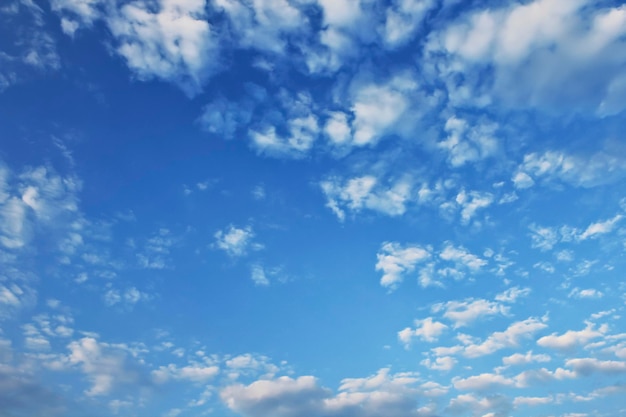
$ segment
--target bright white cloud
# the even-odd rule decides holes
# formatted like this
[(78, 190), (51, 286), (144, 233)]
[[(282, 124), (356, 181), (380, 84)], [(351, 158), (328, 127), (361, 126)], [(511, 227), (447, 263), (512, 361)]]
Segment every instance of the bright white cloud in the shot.
[(414, 245), (403, 246), (395, 242), (387, 242), (382, 245), (377, 257), (376, 270), (384, 272), (380, 282), (382, 286), (394, 290), (403, 280), (405, 275), (414, 271), (417, 264), (428, 259), (431, 255), (429, 250), (420, 246)]
[[(625, 108), (616, 102), (617, 97), (623, 97), (624, 92), (620, 69), (626, 59), (621, 52), (623, 45), (620, 37), (625, 31), (623, 22), (626, 18), (623, 8), (619, 6), (601, 8), (594, 11), (589, 10), (590, 0), (535, 0), (530, 2), (506, 4), (497, 7), (480, 9), (460, 16), (457, 23), (447, 25), (439, 32), (432, 35), (426, 51), (434, 54), (426, 56), (434, 58), (443, 53), (440, 75), (447, 80), (450, 97), (457, 104), (469, 103), (483, 105), (497, 99), (509, 105), (548, 108), (557, 111), (586, 109), (603, 116), (617, 113)], [(490, 82), (484, 83), (478, 73), (486, 70), (490, 72)], [(570, 87), (584, 73), (588, 77), (575, 89)], [(463, 74), (465, 80), (457, 85), (455, 74)]]
[(71, 342), (68, 346), (70, 353), (67, 357), (68, 364), (72, 366), (79, 366), (81, 370), (87, 377), (93, 386), (85, 392), (88, 396), (103, 396), (124, 385), (141, 384), (141, 374), (138, 368), (133, 366), (128, 362), (126, 352), (118, 348), (114, 348), (91, 337), (85, 337), (79, 340)]
[(593, 223), (589, 225), (585, 231), (581, 233), (578, 237), (580, 240), (584, 240), (597, 237), (599, 235), (610, 233), (614, 228), (617, 223), (622, 220), (623, 216), (621, 215), (617, 215), (611, 219), (601, 222)]
[(337, 178), (331, 178), (319, 183), (327, 199), (327, 205), (337, 216), (341, 222), (345, 219), (346, 211), (357, 213), (364, 209), (375, 211), (391, 216), (399, 216), (405, 213), (411, 198), (413, 185), (410, 178), (403, 178), (390, 185), (381, 184), (379, 179), (371, 175), (352, 178), (344, 182)]
[(247, 226), (243, 228), (240, 228), (230, 225), (226, 229), (218, 231), (214, 234), (215, 240), (215, 247), (219, 249), (223, 250), (231, 256), (238, 257), (245, 255), (247, 252), (248, 248), (253, 247), (255, 250), (259, 248), (258, 244), (253, 244), (254, 233), (251, 227)]
[(407, 348), (411, 343), (412, 339), (416, 337), (428, 342), (433, 342), (438, 341), (439, 336), (449, 327), (440, 322), (434, 321), (432, 317), (422, 320), (415, 320), (415, 329), (408, 327), (398, 333), (398, 338)]
[(480, 123), (476, 126), (470, 126), (467, 121), (453, 116), (447, 120), (444, 127), (447, 137), (438, 143), (439, 148), (445, 150), (448, 154), (448, 162), (453, 167), (459, 167), (471, 162), (475, 162), (494, 155), (498, 147), (498, 143), (495, 137), (496, 125), (492, 123)]
[(451, 301), (444, 303), (436, 304), (432, 307), (434, 312), (444, 311), (443, 316), (454, 323), (454, 328), (464, 327), (469, 325), (477, 319), (495, 315), (506, 315), (510, 308), (499, 303), (490, 301), (483, 299), (469, 299), (464, 301)]
[(562, 351), (571, 351), (580, 346), (583, 346), (592, 340), (604, 336), (608, 330), (608, 325), (603, 325), (596, 329), (596, 327), (593, 323), (587, 322), (585, 329), (579, 331), (569, 330), (560, 335), (554, 333), (550, 335), (540, 338), (537, 342), (538, 345), (544, 347)]
[(544, 321), (534, 318), (530, 318), (525, 320), (515, 322), (508, 326), (507, 329), (501, 332), (494, 332), (486, 339), (481, 343), (469, 343), (464, 348), (463, 355), (470, 358), (478, 357), (491, 354), (501, 349), (513, 347), (518, 347), (523, 340), (527, 340), (533, 337), (535, 333), (546, 328), (547, 326)]
[(419, 390), (412, 386), (418, 381), (413, 374), (390, 374), (389, 369), (381, 369), (378, 373), (367, 378), (344, 379), (337, 394), (333, 394), (329, 389), (319, 386), (317, 380), (311, 376), (302, 376), (294, 379), (286, 376), (267, 380), (259, 380), (247, 385), (237, 384), (226, 387), (220, 393), (221, 398), (230, 409), (248, 417), (256, 417), (271, 415), (279, 417), (291, 417), (308, 415), (327, 416), (355, 416), (373, 417), (383, 414), (392, 417), (417, 416), (416, 410), (417, 402), (415, 397)]
[(502, 358), (503, 364), (508, 366), (517, 365), (525, 365), (537, 362), (548, 362), (552, 359), (549, 355), (543, 354), (535, 354), (531, 351), (524, 354), (518, 353)]

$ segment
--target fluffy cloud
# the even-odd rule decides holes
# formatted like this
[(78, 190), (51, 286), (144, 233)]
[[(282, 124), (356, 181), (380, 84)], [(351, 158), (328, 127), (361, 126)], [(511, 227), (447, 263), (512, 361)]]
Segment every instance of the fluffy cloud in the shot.
[(251, 227), (247, 226), (243, 228), (238, 228), (230, 224), (225, 230), (219, 230), (214, 234), (215, 240), (215, 247), (219, 249), (223, 250), (231, 256), (238, 257), (245, 255), (249, 247), (256, 249), (260, 249), (259, 245), (252, 242), (254, 235)]
[(188, 95), (194, 95), (200, 92), (203, 84), (219, 65), (217, 57), (217, 43), (213, 36), (207, 18), (205, 0), (160, 0), (149, 7), (144, 2), (136, 1), (118, 4), (101, 0), (52, 0), (52, 8), (60, 14), (64, 31), (72, 36), (79, 27), (89, 28), (96, 20), (103, 20), (114, 39), (115, 51), (124, 58), (129, 68), (140, 79), (158, 78), (178, 84)]
[(347, 210), (357, 213), (364, 209), (368, 209), (392, 216), (398, 216), (404, 214), (406, 210), (406, 206), (410, 200), (413, 186), (412, 181), (408, 178), (403, 178), (388, 186), (381, 183), (376, 176), (367, 175), (350, 179), (344, 182), (336, 178), (331, 178), (319, 183), (327, 199), (327, 205), (337, 216), (342, 222), (345, 218)]
[(391, 417), (418, 416), (416, 397), (419, 391), (413, 386), (418, 380), (410, 374), (390, 374), (388, 369), (382, 369), (375, 375), (365, 378), (343, 380), (338, 393), (334, 394), (328, 389), (319, 386), (317, 380), (311, 376), (302, 376), (294, 379), (287, 376), (269, 380), (259, 380), (247, 385), (240, 384), (228, 386), (221, 391), (220, 396), (230, 409), (247, 417), (252, 417), (272, 415), (279, 417), (300, 417), (315, 415), (324, 417), (337, 416), (347, 417), (356, 416), (372, 417), (384, 414)]
[[(589, 0), (535, 0), (530, 2), (507, 4), (500, 7), (478, 10), (459, 18), (458, 23), (449, 25), (438, 33), (434, 33), (426, 50), (432, 59), (442, 52), (445, 57), (440, 65), (440, 75), (448, 80), (451, 99), (458, 104), (469, 102), (480, 105), (497, 99), (509, 105), (548, 108), (556, 111), (571, 110), (591, 110), (602, 116), (614, 114), (625, 108), (616, 101), (624, 95), (623, 77), (619, 69), (625, 62), (622, 37), (626, 12), (620, 6), (600, 8), (592, 12), (586, 7), (593, 3)], [(582, 76), (586, 80), (575, 89), (570, 86)], [(463, 81), (457, 84), (455, 74), (463, 74)], [(489, 77), (482, 76), (477, 75), (482, 71), (489, 71)]]
[(127, 358), (127, 354), (125, 350), (101, 342), (91, 337), (85, 337), (79, 340), (71, 342), (68, 346), (70, 353), (67, 357), (68, 364), (72, 366), (78, 366), (91, 382), (92, 387), (84, 392), (89, 396), (100, 396), (105, 395), (125, 385), (147, 384), (138, 365), (131, 363)]
[(469, 162), (475, 162), (494, 155), (498, 146), (497, 140), (495, 137), (496, 125), (492, 123), (482, 123), (477, 126), (470, 126), (466, 120), (454, 117), (450, 117), (446, 122), (444, 128), (447, 135), (445, 139), (438, 143), (439, 147), (448, 153), (448, 162), (453, 167), (459, 167), (464, 165)]
[(405, 274), (413, 272), (417, 264), (427, 259), (431, 256), (429, 250), (415, 245), (403, 246), (398, 243), (392, 242), (385, 242), (382, 246), (377, 256), (376, 270), (384, 272), (380, 282), (382, 286), (395, 289), (404, 278)]
[(585, 329), (579, 331), (569, 330), (560, 335), (554, 333), (550, 335), (540, 338), (537, 342), (538, 345), (544, 347), (567, 352), (575, 349), (576, 347), (584, 345), (596, 338), (601, 337), (607, 333), (608, 329), (608, 325), (603, 325), (596, 329), (596, 327), (593, 323), (587, 322)]
[(469, 343), (464, 348), (463, 355), (472, 358), (487, 355), (508, 347), (518, 347), (523, 340), (530, 339), (537, 332), (547, 327), (544, 322), (535, 318), (530, 318), (525, 320), (515, 322), (508, 326), (507, 329), (501, 332), (494, 332), (486, 339), (481, 343)]
[(411, 341), (415, 336), (425, 341), (432, 342), (438, 341), (439, 336), (449, 327), (442, 323), (435, 321), (430, 317), (423, 320), (416, 320), (415, 323), (416, 328), (414, 329), (408, 327), (398, 333), (399, 340), (407, 347), (410, 345)]
[(444, 311), (443, 316), (454, 323), (454, 328), (464, 327), (469, 325), (477, 319), (495, 315), (504, 315), (508, 313), (509, 308), (499, 303), (481, 299), (474, 300), (470, 299), (463, 301), (451, 301), (444, 303), (436, 304), (432, 307), (434, 312)]
[(541, 153), (533, 153), (525, 155), (523, 162), (519, 165), (519, 170), (512, 179), (518, 188), (526, 188), (540, 180), (549, 182), (560, 181), (576, 186), (585, 187), (592, 187), (612, 182), (623, 177), (626, 173), (624, 166), (623, 152), (619, 145), (605, 144), (603, 149), (582, 154), (572, 154), (562, 151), (548, 151)]

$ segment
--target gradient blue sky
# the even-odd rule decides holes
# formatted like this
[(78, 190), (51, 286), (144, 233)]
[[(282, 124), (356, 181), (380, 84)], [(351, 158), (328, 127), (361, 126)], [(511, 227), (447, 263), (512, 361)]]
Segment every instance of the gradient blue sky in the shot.
[(0, 413), (4, 417), (199, 417), (598, 417), (626, 415), (625, 237), (626, 229), (626, 4), (607, 0), (453, 1), (449, 0), (5, 0), (0, 3)]

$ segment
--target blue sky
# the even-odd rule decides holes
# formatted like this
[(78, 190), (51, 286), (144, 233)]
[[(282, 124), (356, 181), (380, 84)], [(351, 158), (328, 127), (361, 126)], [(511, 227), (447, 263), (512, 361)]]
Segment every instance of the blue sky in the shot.
[(626, 5), (619, 1), (597, 0), (460, 1), (456, 0), (6, 0), (0, 7), (0, 408), (1, 416), (276, 417), (599, 417), (626, 414), (625, 242), (626, 230)]

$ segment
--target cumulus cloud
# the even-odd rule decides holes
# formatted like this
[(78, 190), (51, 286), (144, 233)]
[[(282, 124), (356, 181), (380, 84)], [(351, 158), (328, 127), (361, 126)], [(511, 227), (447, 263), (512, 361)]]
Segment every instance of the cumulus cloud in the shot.
[(440, 322), (434, 321), (432, 317), (422, 320), (415, 320), (415, 329), (408, 327), (398, 333), (399, 340), (407, 347), (409, 346), (413, 338), (417, 337), (424, 341), (433, 342), (438, 341), (439, 336), (449, 327)]
[(215, 241), (215, 247), (224, 251), (231, 256), (238, 257), (245, 255), (250, 247), (254, 249), (260, 249), (259, 244), (253, 244), (254, 232), (250, 226), (240, 228), (230, 225), (226, 229), (217, 231), (214, 235)]
[(356, 213), (364, 209), (375, 211), (391, 216), (399, 216), (405, 213), (407, 204), (410, 202), (413, 184), (410, 178), (403, 178), (390, 185), (383, 184), (376, 176), (366, 175), (343, 181), (337, 178), (330, 178), (320, 183), (321, 188), (327, 199), (327, 206), (333, 211), (340, 221), (345, 220), (347, 210)]
[(560, 181), (576, 186), (588, 188), (612, 182), (626, 175), (624, 164), (623, 152), (619, 149), (612, 149), (613, 146), (605, 145), (603, 149), (582, 154), (573, 154), (562, 151), (551, 150), (541, 153), (532, 153), (525, 155), (517, 173), (512, 179), (518, 188), (525, 188), (540, 180), (551, 182)]
[(447, 137), (438, 143), (439, 147), (448, 153), (448, 162), (453, 167), (459, 167), (471, 162), (475, 162), (494, 155), (498, 147), (498, 142), (494, 135), (498, 125), (491, 123), (481, 123), (476, 126), (470, 126), (467, 121), (453, 116), (447, 120), (444, 127)]
[(476, 343), (470, 342), (464, 348), (463, 355), (472, 358), (491, 354), (499, 350), (506, 348), (519, 346), (522, 341), (529, 339), (537, 332), (546, 328), (547, 326), (544, 321), (534, 318), (530, 318), (525, 320), (515, 322), (508, 326), (504, 331), (498, 332), (494, 332), (481, 343)]
[[(529, 2), (506, 4), (499, 7), (479, 9), (459, 17), (457, 21), (432, 34), (425, 53), (433, 60), (441, 54), (440, 74), (447, 82), (451, 99), (457, 104), (469, 103), (480, 105), (498, 100), (510, 106), (547, 108), (553, 111), (568, 111), (588, 110), (603, 116), (617, 113), (625, 108), (615, 100), (624, 94), (622, 75), (619, 69), (624, 63), (622, 35), (626, 13), (621, 6), (606, 7), (590, 12), (591, 0), (564, 1), (560, 0), (536, 0)], [(582, 77), (586, 80), (575, 89), (571, 88), (572, 82)], [(486, 70), (489, 75), (486, 79), (478, 74)], [(462, 82), (458, 82), (457, 74), (463, 74)]]
[(469, 325), (477, 319), (495, 315), (506, 315), (510, 308), (499, 303), (483, 299), (469, 299), (464, 301), (452, 301), (433, 305), (433, 312), (444, 311), (443, 316), (454, 323), (454, 328), (464, 327)]
[(77, 29), (91, 27), (95, 21), (103, 20), (112, 36), (115, 50), (125, 61), (130, 70), (140, 79), (158, 78), (178, 84), (187, 94), (194, 95), (200, 92), (205, 81), (220, 66), (217, 54), (218, 46), (207, 18), (206, 0), (160, 0), (149, 7), (145, 2), (136, 1), (120, 4), (97, 0), (52, 0), (52, 8), (61, 15), (63, 31), (72, 36)]
[(429, 258), (431, 255), (429, 250), (420, 246), (414, 245), (410, 245), (404, 246), (395, 242), (387, 242), (382, 245), (377, 257), (376, 270), (384, 272), (380, 282), (383, 287), (394, 289), (403, 281), (405, 274), (413, 272), (417, 264)]
[(555, 333), (538, 339), (537, 344), (540, 346), (566, 352), (574, 350), (576, 347), (583, 346), (592, 340), (604, 336), (608, 330), (608, 325), (603, 325), (597, 328), (593, 323), (587, 321), (585, 329), (579, 331), (569, 330), (564, 333), (559, 335)]
[(103, 343), (92, 337), (85, 337), (79, 340), (71, 342), (68, 346), (70, 353), (67, 357), (67, 361), (70, 366), (78, 366), (90, 381), (92, 386), (84, 393), (89, 396), (104, 396), (125, 385), (148, 384), (138, 364), (134, 364), (129, 360), (126, 350)]
[(304, 376), (293, 378), (285, 376), (273, 379), (256, 381), (248, 385), (237, 384), (226, 387), (220, 393), (221, 398), (230, 409), (247, 417), (252, 417), (272, 415), (279, 417), (295, 417), (311, 415), (325, 416), (357, 416), (372, 417), (384, 414), (391, 417), (418, 416), (416, 396), (420, 391), (413, 385), (418, 381), (412, 374), (390, 374), (389, 369), (381, 369), (378, 373), (368, 378), (344, 379), (338, 393), (334, 394), (331, 390), (320, 386), (313, 376)]

